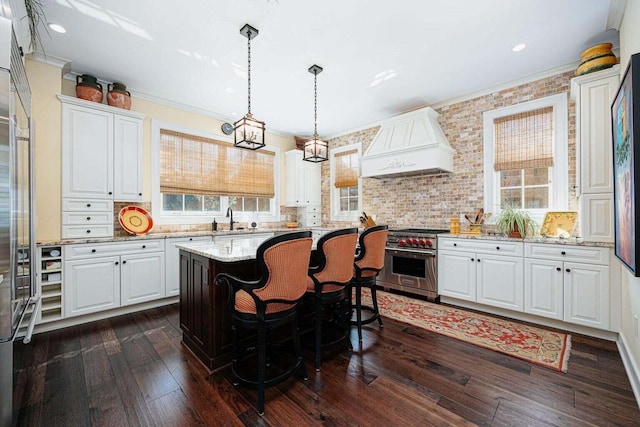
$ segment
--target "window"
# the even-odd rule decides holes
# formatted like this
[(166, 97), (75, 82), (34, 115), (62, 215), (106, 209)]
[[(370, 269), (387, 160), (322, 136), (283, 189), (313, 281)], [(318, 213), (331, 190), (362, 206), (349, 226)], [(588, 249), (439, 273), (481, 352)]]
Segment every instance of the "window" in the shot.
[(360, 145), (356, 144), (330, 150), (331, 197), (331, 212), (332, 220), (337, 221), (356, 221), (362, 208), (361, 207), (362, 193), (359, 175), (360, 171), (359, 167), (361, 150)]
[(484, 113), (484, 148), (485, 212), (498, 212), (501, 206), (512, 206), (528, 210), (533, 217), (540, 221), (548, 210), (566, 210), (568, 203), (567, 115), (567, 105), (566, 94), (560, 94)]
[(275, 191), (278, 181), (279, 149), (270, 147), (255, 151), (247, 150), (234, 147), (226, 137), (199, 134), (192, 130), (176, 128), (176, 126), (154, 121), (153, 138), (153, 186), (152, 209), (154, 216), (161, 218), (163, 223), (194, 223), (211, 222), (212, 217), (223, 215), (229, 206), (240, 215), (235, 216), (241, 221), (250, 219), (249, 213), (260, 212), (260, 221), (279, 220), (279, 211)]

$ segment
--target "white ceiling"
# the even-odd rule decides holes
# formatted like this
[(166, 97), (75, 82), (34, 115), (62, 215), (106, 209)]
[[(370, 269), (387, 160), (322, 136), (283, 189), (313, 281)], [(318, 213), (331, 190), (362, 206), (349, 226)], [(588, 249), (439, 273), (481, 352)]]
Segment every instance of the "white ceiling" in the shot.
[[(251, 109), (255, 118), (266, 121), (267, 130), (306, 136), (313, 133), (313, 75), (306, 70), (315, 63), (325, 68), (318, 76), (318, 131), (321, 136), (333, 135), (401, 113), (559, 67), (579, 63), (581, 50), (607, 40), (617, 45), (617, 31), (605, 31), (611, 0), (397, 0), (393, 1), (297, 0), (143, 0), (42, 0), (47, 21), (65, 26), (67, 34), (41, 30), (45, 54), (70, 61), (72, 73), (90, 73), (102, 80), (124, 82), (135, 96), (150, 96), (199, 109), (223, 120), (235, 121), (247, 113), (247, 39), (238, 33), (246, 22), (261, 32), (252, 42), (252, 84)], [(517, 43), (526, 43), (528, 48), (515, 54), (511, 49)]]

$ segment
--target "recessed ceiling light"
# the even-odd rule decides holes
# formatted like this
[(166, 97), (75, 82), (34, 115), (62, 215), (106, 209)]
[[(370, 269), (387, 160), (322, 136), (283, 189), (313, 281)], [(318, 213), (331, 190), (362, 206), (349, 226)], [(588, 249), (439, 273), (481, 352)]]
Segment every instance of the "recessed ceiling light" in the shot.
[(60, 33), (66, 33), (66, 29), (62, 26), (58, 24), (52, 23), (48, 23), (49, 28), (50, 28), (54, 31)]
[(513, 52), (518, 52), (524, 50), (526, 48), (526, 44), (522, 43), (515, 45), (512, 49)]

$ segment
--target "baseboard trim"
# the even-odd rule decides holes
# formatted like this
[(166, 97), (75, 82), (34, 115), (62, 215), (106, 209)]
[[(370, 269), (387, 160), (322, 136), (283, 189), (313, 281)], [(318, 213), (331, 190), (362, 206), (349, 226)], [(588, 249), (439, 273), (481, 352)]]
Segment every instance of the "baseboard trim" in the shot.
[(122, 315), (159, 307), (179, 302), (179, 296), (161, 299), (124, 307), (120, 307), (116, 309), (72, 317), (52, 322), (37, 324), (34, 329), (34, 334), (42, 333), (77, 325)]
[(619, 333), (616, 343), (624, 366), (639, 408), (640, 408), (640, 369), (631, 355), (628, 349), (627, 341), (623, 334)]

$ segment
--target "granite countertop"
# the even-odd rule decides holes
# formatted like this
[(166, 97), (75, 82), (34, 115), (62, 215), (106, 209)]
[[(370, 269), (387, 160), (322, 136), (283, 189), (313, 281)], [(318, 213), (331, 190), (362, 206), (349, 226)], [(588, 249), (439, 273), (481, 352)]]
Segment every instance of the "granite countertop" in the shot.
[(565, 238), (551, 237), (546, 237), (538, 236), (524, 239), (520, 238), (511, 238), (503, 235), (487, 234), (439, 234), (438, 237), (448, 238), (471, 239), (485, 240), (506, 241), (512, 241), (528, 243), (537, 243), (552, 244), (569, 245), (614, 248), (614, 243), (604, 242), (588, 242), (576, 237)]
[(305, 227), (307, 228), (284, 228), (264, 229), (250, 230), (252, 229), (235, 230), (231, 231), (227, 230), (223, 231), (193, 231), (162, 233), (150, 233), (143, 235), (122, 236), (106, 238), (82, 239), (69, 239), (53, 241), (38, 241), (37, 246), (45, 246), (86, 243), (103, 243), (127, 241), (173, 238), (188, 237), (211, 236), (213, 237), (220, 236), (238, 235), (247, 236), (256, 234), (271, 233), (277, 233), (301, 231), (312, 230), (325, 232), (325, 229)]
[[(223, 262), (235, 262), (256, 259), (257, 248), (270, 237), (237, 236), (237, 238), (227, 239), (217, 242), (186, 242), (176, 245), (177, 249), (185, 250), (198, 255), (208, 258)], [(312, 248), (316, 247), (318, 237), (313, 238)]]

